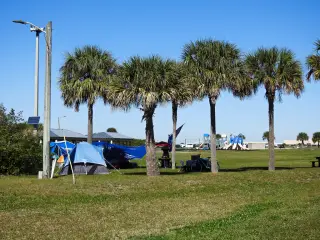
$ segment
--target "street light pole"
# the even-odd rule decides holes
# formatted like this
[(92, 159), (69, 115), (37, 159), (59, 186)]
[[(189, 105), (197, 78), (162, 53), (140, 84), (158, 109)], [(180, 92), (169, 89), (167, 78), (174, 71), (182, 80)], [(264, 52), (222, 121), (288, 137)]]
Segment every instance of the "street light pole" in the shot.
[(51, 63), (52, 41), (52, 21), (48, 22), (46, 28), (41, 28), (29, 22), (24, 21), (20, 20), (15, 20), (12, 22), (16, 23), (30, 26), (30, 32), (36, 32), (36, 48), (35, 71), (35, 92), (34, 96), (35, 100), (34, 107), (34, 114), (38, 117), (38, 97), (39, 89), (38, 91), (39, 75), (39, 35), (41, 32), (45, 32), (46, 50), (46, 64), (45, 75), (44, 108), (44, 114), (43, 137), (43, 169), (42, 178), (50, 178), (50, 137), (51, 103)]
[(51, 21), (47, 23), (46, 30), (46, 56), (45, 83), (45, 94), (44, 99), (45, 97), (44, 108), (44, 118), (43, 141), (43, 177), (45, 178), (49, 178), (50, 174), (50, 134), (51, 102), (51, 61), (52, 55), (51, 57), (52, 47), (52, 23)]
[(12, 22), (16, 23), (30, 26), (30, 31), (32, 32), (36, 32), (36, 42), (35, 61), (35, 74), (34, 93), (34, 116), (38, 116), (39, 110), (38, 112), (39, 98), (39, 36), (41, 32), (42, 32), (46, 33), (44, 29), (37, 26), (32, 23), (20, 20), (15, 20)]
[(65, 118), (67, 116), (60, 116), (62, 117), (58, 117), (58, 128), (60, 131), (60, 118)]
[(38, 101), (39, 93), (39, 37), (40, 31), (36, 31), (36, 44), (35, 61), (35, 79), (34, 86), (35, 84), (34, 95), (34, 116), (38, 116), (38, 107), (39, 99)]

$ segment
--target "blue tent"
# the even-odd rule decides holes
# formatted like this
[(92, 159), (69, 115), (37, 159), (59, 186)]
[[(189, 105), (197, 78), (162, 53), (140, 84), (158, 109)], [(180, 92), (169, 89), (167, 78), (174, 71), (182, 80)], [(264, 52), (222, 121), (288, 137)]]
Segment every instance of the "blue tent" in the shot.
[(51, 152), (59, 157), (62, 155), (63, 155), (65, 160), (68, 159), (68, 153), (70, 154), (74, 148), (75, 146), (76, 145), (72, 143), (67, 141), (60, 141), (58, 142), (51, 142), (50, 144), (50, 148)]
[(108, 154), (112, 152), (112, 150), (119, 150), (113, 152), (118, 153), (123, 156), (126, 160), (139, 159), (143, 158), (146, 153), (146, 149), (145, 145), (139, 146), (126, 146), (108, 143), (106, 142), (93, 142), (93, 146), (94, 145), (98, 147), (106, 149), (105, 150), (106, 155), (114, 155), (112, 154)]
[(74, 174), (107, 174), (108, 172), (101, 150), (90, 144), (86, 142), (81, 142), (75, 146), (70, 154), (70, 160), (66, 159), (63, 167), (59, 175), (66, 175), (71, 173), (70, 162), (71, 162), (73, 168)]

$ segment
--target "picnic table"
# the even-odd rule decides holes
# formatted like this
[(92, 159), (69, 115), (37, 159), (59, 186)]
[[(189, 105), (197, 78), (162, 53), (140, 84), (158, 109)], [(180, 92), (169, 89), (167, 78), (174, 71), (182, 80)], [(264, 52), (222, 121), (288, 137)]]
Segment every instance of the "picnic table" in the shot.
[[(191, 160), (187, 160), (185, 164), (184, 161), (180, 161), (181, 165), (181, 167), (180, 171), (185, 172), (200, 171), (198, 172), (206, 171), (210, 171), (211, 169), (211, 157), (204, 158), (200, 158), (200, 155), (192, 155), (191, 158), (192, 158)], [(219, 161), (218, 163), (217, 161), (218, 169), (220, 169)]]
[[(320, 167), (320, 157), (316, 157), (316, 160), (311, 161), (312, 165), (312, 167)], [(318, 161), (318, 166), (316, 166), (316, 164)]]

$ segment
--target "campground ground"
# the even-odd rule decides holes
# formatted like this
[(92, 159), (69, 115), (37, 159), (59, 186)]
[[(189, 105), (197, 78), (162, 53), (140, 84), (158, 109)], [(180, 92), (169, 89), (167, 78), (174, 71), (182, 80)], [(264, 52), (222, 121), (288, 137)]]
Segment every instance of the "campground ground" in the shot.
[[(246, 152), (218, 151), (218, 157), (222, 172), (215, 175), (208, 173), (191, 173), (183, 174), (170, 170), (162, 170), (162, 177), (148, 177), (144, 176), (145, 168), (122, 170), (122, 176), (116, 172), (103, 176), (76, 176), (77, 185), (72, 185), (72, 177), (61, 177), (51, 180), (37, 180), (35, 176), (15, 177), (0, 177), (0, 239), (179, 239), (319, 239), (320, 233), (319, 225), (320, 213), (320, 168), (311, 168), (311, 160), (320, 155), (320, 149), (303, 149), (287, 150), (276, 150), (276, 161), (277, 171), (271, 172), (267, 171), (268, 151), (250, 151)], [(190, 159), (191, 152), (177, 152), (177, 161)], [(201, 152), (202, 156), (209, 156), (210, 152)], [(144, 162), (140, 160), (139, 165), (143, 166)]]

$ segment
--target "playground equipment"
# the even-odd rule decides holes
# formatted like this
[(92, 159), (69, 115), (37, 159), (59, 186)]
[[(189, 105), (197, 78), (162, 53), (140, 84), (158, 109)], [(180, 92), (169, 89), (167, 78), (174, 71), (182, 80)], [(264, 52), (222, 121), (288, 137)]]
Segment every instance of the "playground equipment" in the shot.
[[(204, 143), (200, 144), (199, 149), (208, 150), (209, 150), (211, 145), (210, 136), (209, 134), (203, 134), (203, 142)], [(221, 137), (221, 139), (216, 139), (216, 144), (217, 148), (222, 149), (224, 147), (225, 143), (227, 140), (227, 136), (226, 134), (222, 134)]]
[(248, 149), (244, 143), (243, 144), (243, 140), (242, 138), (238, 136), (233, 136), (231, 133), (229, 141), (230, 142), (226, 141), (225, 143), (225, 147), (224, 145), (223, 149), (228, 150), (248, 150)]

